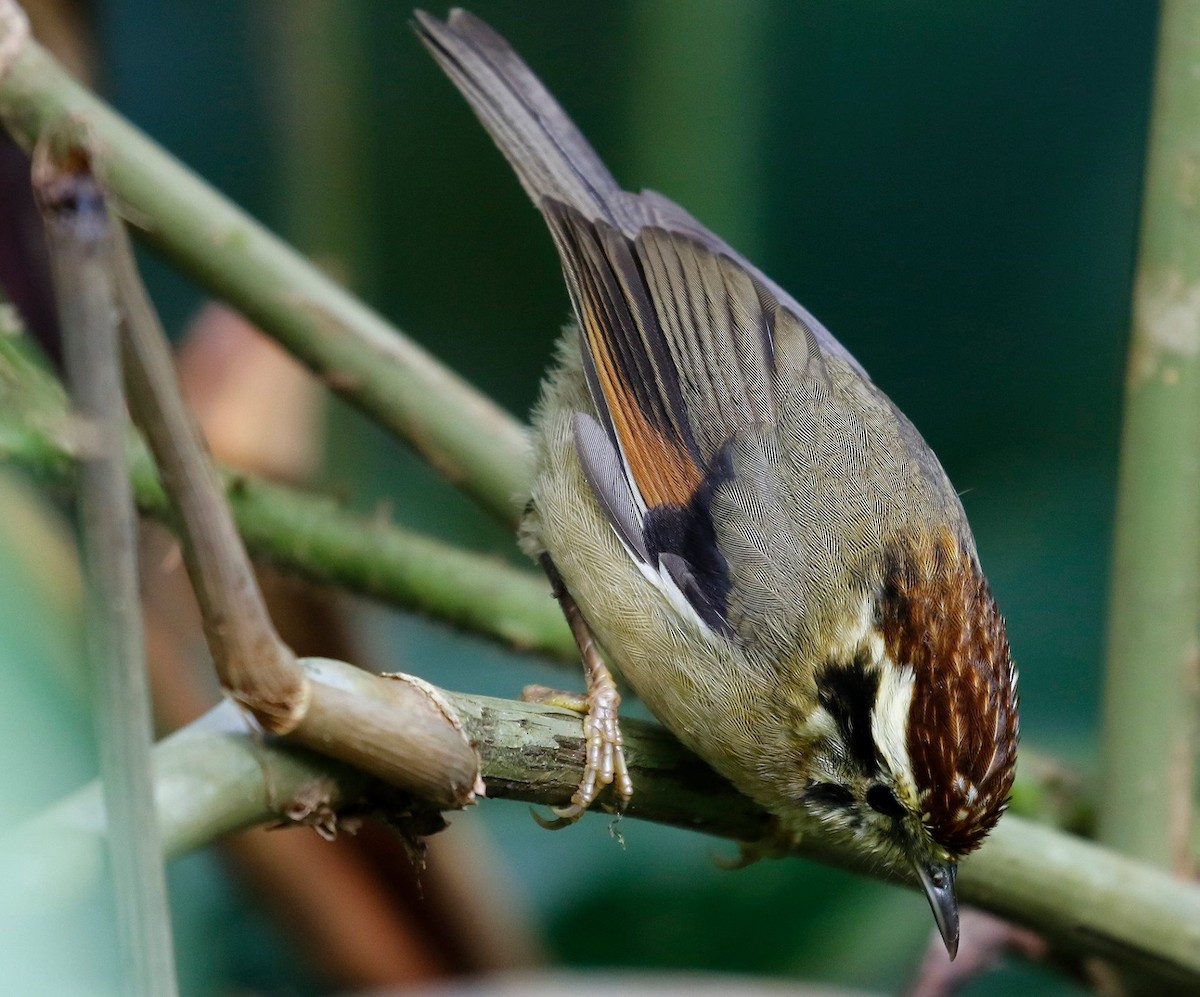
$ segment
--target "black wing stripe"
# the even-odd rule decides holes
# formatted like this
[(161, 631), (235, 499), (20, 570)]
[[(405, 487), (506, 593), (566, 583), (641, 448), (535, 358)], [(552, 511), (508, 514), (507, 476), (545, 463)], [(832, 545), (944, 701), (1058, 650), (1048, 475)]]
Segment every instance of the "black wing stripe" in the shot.
[[(622, 383), (633, 395), (641, 412), (659, 428), (671, 425), (660, 398), (652, 387), (655, 382), (649, 359), (639, 347), (641, 338), (627, 299), (618, 286), (603, 248), (598, 241), (595, 227), (571, 208), (558, 202), (546, 201), (543, 206), (544, 213), (562, 235), (560, 248), (573, 262), (573, 277), (603, 320), (597, 332), (603, 336), (622, 377)], [(652, 309), (642, 320), (655, 322)], [(585, 336), (593, 331), (585, 328)]]

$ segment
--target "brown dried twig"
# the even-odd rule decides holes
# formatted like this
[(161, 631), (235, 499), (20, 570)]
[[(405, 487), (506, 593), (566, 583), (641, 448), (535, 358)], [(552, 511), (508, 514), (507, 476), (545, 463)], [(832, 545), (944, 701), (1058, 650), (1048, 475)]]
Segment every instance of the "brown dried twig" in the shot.
[[(336, 677), (327, 682), (313, 682), (275, 632), (222, 490), (195, 425), (182, 400), (162, 331), (138, 276), (128, 239), (116, 220), (102, 265), (113, 275), (125, 329), (125, 354), (132, 409), (148, 440), (170, 500), (190, 576), (201, 607), (206, 635), (223, 688), (269, 732), (285, 734), (390, 782), (407, 787), (440, 808), (456, 808), (471, 802), (482, 788), (476, 755), (441, 698), (418, 680), (392, 681), (371, 675), (368, 689), (350, 694)], [(397, 714), (411, 718), (402, 731), (394, 729)]]

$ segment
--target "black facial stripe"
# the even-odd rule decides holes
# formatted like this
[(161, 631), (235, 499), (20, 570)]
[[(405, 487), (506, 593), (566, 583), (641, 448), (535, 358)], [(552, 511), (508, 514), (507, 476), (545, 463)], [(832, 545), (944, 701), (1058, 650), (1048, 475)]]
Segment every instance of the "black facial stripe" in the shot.
[(829, 663), (818, 677), (818, 694), (820, 703), (835, 721), (851, 756), (867, 775), (880, 770), (871, 728), (871, 715), (879, 687), (879, 676), (876, 670), (867, 666), (866, 661), (860, 658), (849, 664)]
[(808, 802), (831, 808), (850, 807), (853, 803), (853, 796), (849, 788), (841, 784), (825, 782), (816, 782), (804, 791), (804, 799)]
[(903, 806), (890, 788), (881, 784), (874, 784), (867, 790), (866, 799), (868, 805), (881, 814), (896, 819), (903, 817), (905, 812)]

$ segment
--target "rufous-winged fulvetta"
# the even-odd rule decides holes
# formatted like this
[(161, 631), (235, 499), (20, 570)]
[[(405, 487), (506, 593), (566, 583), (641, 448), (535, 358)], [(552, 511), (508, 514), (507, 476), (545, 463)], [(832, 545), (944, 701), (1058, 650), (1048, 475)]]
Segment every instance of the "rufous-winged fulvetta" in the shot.
[(959, 859), (977, 846), (1000, 818), (1013, 783), (1018, 729), (1016, 679), (1004, 625), (979, 564), (975, 544), (957, 495), (928, 445), (843, 346), (791, 296), (677, 205), (655, 192), (624, 192), (549, 93), (503, 39), (473, 15), (456, 9), (445, 23), (418, 12), (419, 35), (508, 159), (553, 233), (578, 325), (567, 333), (534, 416), (535, 474), (523, 545), (546, 566), (577, 637), (588, 677), (588, 762), (579, 790), (554, 824), (576, 820), (609, 783), (625, 798), (633, 791), (621, 752), (616, 688), (592, 636), (646, 705), (680, 740), (777, 817), (784, 833), (842, 835), (875, 859), (912, 865), (921, 880), (951, 956), (959, 939), (954, 877)]

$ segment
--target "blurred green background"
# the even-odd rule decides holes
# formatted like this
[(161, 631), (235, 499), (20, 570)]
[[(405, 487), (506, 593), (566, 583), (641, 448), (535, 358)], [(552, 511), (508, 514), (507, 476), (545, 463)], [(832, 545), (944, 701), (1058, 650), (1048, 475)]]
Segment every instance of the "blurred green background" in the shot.
[[(563, 4), (478, 0), (470, 7), (508, 37), (561, 101), (625, 186), (663, 190), (757, 262), (837, 334), (924, 433), (961, 491), (1021, 669), (1024, 744), (1093, 766), (1120, 396), (1154, 44), (1155, 4), (937, 3), (932, 2), (712, 0)], [(376, 308), (516, 414), (528, 411), (568, 304), (550, 241), (504, 161), (411, 34), (407, 4), (212, 0), (202, 4), (111, 0), (95, 4), (101, 90), (133, 121), (266, 224), (333, 269)], [(932, 927), (917, 896), (792, 860), (723, 873), (710, 860), (730, 848), (699, 836), (626, 822), (622, 849), (599, 818), (557, 835), (538, 830), (520, 805), (488, 802), (454, 820), (479, 822), (496, 837), (558, 960), (577, 965), (635, 965), (763, 972), (892, 991), (913, 971)], [(172, 868), (186, 993), (317, 993), (320, 985), (287, 964), (287, 943), (204, 855)], [(386, 498), (402, 523), (515, 558), (512, 540), (380, 432), (338, 406), (326, 482), (366, 510)], [(381, 659), (453, 688), (512, 696), (528, 681), (563, 681), (561, 673), (389, 610), (364, 613)], [(203, 299), (194, 288), (148, 257), (146, 277), (169, 329), (180, 330)], [(1014, 964), (969, 986), (969, 994), (1074, 992), (1046, 970)], [(37, 653), (4, 636), (0, 680), (31, 668)], [(0, 633), (36, 632), (27, 606), (0, 599)], [(44, 786), (69, 789), (80, 764), (64, 764)], [(74, 732), (80, 720), (47, 713), (47, 724)], [(87, 757), (86, 745), (64, 743), (63, 758)], [(63, 617), (48, 616), (46, 634), (60, 634)], [(45, 656), (67, 653), (47, 637)]]

